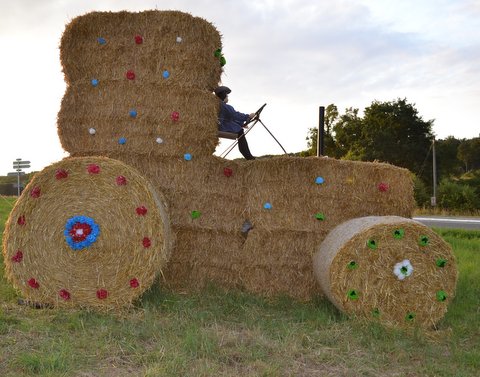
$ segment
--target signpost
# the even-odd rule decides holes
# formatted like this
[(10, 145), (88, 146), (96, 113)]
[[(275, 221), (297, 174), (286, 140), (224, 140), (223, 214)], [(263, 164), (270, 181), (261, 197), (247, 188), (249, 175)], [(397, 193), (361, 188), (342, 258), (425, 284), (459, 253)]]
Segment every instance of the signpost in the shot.
[(17, 193), (19, 197), (20, 195), (20, 176), (25, 174), (26, 173), (21, 170), (23, 169), (30, 168), (30, 161), (22, 161), (21, 158), (17, 158), (13, 163), (13, 168), (17, 171), (6, 174), (9, 176), (17, 175)]

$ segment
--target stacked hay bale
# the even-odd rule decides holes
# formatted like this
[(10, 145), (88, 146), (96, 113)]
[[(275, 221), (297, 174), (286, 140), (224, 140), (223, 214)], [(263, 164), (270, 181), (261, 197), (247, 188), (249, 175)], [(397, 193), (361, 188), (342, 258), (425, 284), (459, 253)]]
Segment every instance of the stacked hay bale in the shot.
[(410, 217), (414, 206), (410, 173), (405, 169), (398, 168), (387, 164), (340, 161), (332, 159), (279, 157), (272, 159), (255, 161), (246, 172), (247, 201), (246, 206), (248, 217), (254, 226), (247, 239), (242, 253), (243, 265), (243, 280), (250, 291), (266, 293), (270, 295), (286, 294), (301, 299), (307, 299), (317, 294), (318, 290), (311, 263), (313, 255), (322, 241), (335, 226), (347, 220), (361, 216), (394, 214), (400, 216)]
[(68, 87), (58, 116), (59, 134), (63, 147), (73, 155), (106, 155), (119, 152), (127, 161), (128, 156), (141, 155), (149, 158), (160, 156), (182, 156), (187, 153), (193, 156), (211, 156), (215, 150), (217, 127), (218, 101), (211, 93), (219, 81), (222, 70), (221, 41), (219, 33), (211, 24), (200, 18), (176, 11), (148, 11), (137, 13), (121, 12), (117, 13), (94, 12), (76, 18), (67, 26), (62, 38), (60, 49), (62, 65)]

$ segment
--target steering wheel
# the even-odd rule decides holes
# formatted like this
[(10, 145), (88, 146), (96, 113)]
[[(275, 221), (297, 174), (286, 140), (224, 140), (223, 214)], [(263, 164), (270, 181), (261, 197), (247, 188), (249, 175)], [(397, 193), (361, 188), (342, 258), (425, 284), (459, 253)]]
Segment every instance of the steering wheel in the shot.
[(246, 126), (252, 122), (258, 120), (260, 116), (261, 113), (266, 105), (266, 103), (260, 107), (254, 114), (255, 114), (252, 118), (246, 121), (243, 126), (245, 127)]

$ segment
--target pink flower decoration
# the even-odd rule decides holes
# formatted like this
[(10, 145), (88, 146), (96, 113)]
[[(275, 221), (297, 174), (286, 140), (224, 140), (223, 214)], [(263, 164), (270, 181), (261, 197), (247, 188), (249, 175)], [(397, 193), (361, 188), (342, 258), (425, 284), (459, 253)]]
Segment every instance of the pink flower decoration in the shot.
[(144, 216), (146, 215), (148, 210), (147, 209), (145, 206), (141, 206), (141, 207), (136, 208), (136, 213), (140, 216)]
[(18, 218), (17, 222), (19, 226), (20, 224), (21, 226), (25, 225), (26, 222), (25, 217), (26, 216), (22, 215)]
[(178, 121), (180, 116), (179, 112), (175, 111), (173, 113), (172, 111), (171, 118), (174, 122)]
[(127, 180), (126, 177), (122, 176), (118, 176), (116, 179), (116, 184), (120, 186), (125, 185), (127, 184)]
[(30, 196), (34, 198), (39, 198), (41, 194), (41, 189), (38, 187), (34, 187), (30, 192)]
[(58, 169), (57, 171), (56, 169), (55, 178), (58, 180), (63, 179), (68, 177), (68, 172), (64, 169)]
[(151, 241), (148, 237), (144, 237), (142, 242), (144, 247), (145, 248), (149, 248), (151, 245)]
[(381, 182), (383, 183), (379, 183), (378, 188), (379, 191), (384, 192), (388, 191), (389, 190), (389, 186), (388, 183), (387, 183)]
[(13, 256), (12, 256), (11, 260), (16, 263), (20, 263), (22, 261), (23, 257), (23, 252), (21, 250), (17, 250), (16, 254)]
[(40, 285), (36, 280), (37, 279), (32, 278), (28, 280), (28, 285), (33, 288), (36, 289), (38, 289)]
[(93, 174), (98, 174), (100, 171), (100, 167), (98, 165), (94, 164), (89, 164), (87, 168), (88, 173)]
[(135, 288), (139, 287), (139, 283), (137, 279), (136, 278), (132, 278), (130, 281), (130, 286), (133, 288)]
[(143, 37), (140, 35), (136, 35), (134, 39), (135, 39), (135, 43), (138, 44), (142, 44), (143, 42)]
[(223, 172), (226, 177), (231, 177), (233, 174), (233, 169), (229, 168), (230, 167), (225, 167)]
[(59, 292), (59, 296), (66, 301), (70, 300), (71, 296), (69, 292), (67, 290), (63, 289), (62, 288)]
[(98, 299), (106, 299), (108, 296), (108, 291), (104, 289), (101, 289), (97, 290), (96, 294)]
[(133, 70), (128, 70), (126, 73), (126, 78), (129, 80), (134, 80), (135, 78), (135, 74)]

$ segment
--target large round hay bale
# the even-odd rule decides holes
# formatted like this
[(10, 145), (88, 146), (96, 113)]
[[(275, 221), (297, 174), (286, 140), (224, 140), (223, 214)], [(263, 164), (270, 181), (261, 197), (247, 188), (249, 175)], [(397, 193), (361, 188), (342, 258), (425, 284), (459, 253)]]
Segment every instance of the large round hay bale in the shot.
[(63, 306), (95, 307), (101, 309), (109, 309), (127, 306), (149, 288), (168, 259), (171, 247), (171, 235), (169, 222), (164, 201), (152, 188), (147, 180), (134, 169), (119, 161), (100, 157), (68, 158), (50, 166), (35, 176), (25, 189), (11, 213), (5, 228), (3, 249), (7, 277), (28, 301)]
[(396, 325), (415, 324), (424, 327), (434, 326), (446, 313), (448, 304), (454, 297), (457, 278), (455, 258), (449, 245), (429, 228), (413, 220), (395, 216), (357, 218), (343, 223), (332, 230), (322, 243), (319, 249), (314, 256), (314, 271), (324, 293), (337, 308), (349, 314), (367, 318), (377, 318), (384, 323)]

